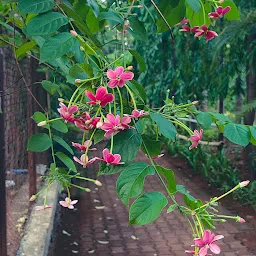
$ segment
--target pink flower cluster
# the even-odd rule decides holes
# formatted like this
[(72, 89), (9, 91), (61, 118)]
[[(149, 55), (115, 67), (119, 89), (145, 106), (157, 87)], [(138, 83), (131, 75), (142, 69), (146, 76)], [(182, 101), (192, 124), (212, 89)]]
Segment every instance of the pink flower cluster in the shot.
[[(206, 41), (207, 42), (218, 36), (218, 34), (214, 31), (209, 29), (206, 24), (205, 24), (201, 26), (196, 26), (191, 28), (191, 27), (186, 24), (190, 21), (188, 19), (184, 18), (183, 18), (181, 22), (178, 24), (176, 25), (183, 25), (181, 29), (178, 31), (185, 32), (195, 33), (194, 36), (197, 37), (205, 37)], [(209, 17), (214, 19), (223, 17), (223, 16), (231, 10), (231, 8), (232, 7), (228, 6), (224, 8), (222, 6), (218, 6), (215, 11), (208, 14)]]

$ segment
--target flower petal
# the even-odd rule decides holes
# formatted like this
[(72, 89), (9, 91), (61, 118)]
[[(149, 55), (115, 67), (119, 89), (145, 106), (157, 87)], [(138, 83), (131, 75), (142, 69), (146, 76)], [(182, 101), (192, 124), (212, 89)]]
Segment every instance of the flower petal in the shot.
[(205, 246), (206, 247), (202, 247), (199, 252), (199, 256), (206, 256), (208, 251), (208, 248)]
[(116, 72), (115, 74), (114, 70), (109, 69), (107, 72), (107, 77), (112, 80), (115, 79), (116, 79)]
[(219, 254), (221, 251), (220, 247), (218, 245), (214, 244), (209, 244), (209, 247), (212, 253), (213, 252), (215, 254)]
[(222, 15), (224, 15), (232, 9), (230, 8), (232, 7), (228, 6), (224, 8), (222, 12)]
[(129, 72), (125, 72), (120, 76), (121, 80), (128, 81), (128, 80), (132, 80), (134, 76), (134, 73), (132, 72), (127, 71)]
[(91, 101), (95, 102), (96, 100), (96, 98), (94, 94), (89, 91), (86, 91), (85, 93), (86, 95)]
[(117, 77), (118, 75), (119, 77), (123, 74), (124, 70), (125, 69), (121, 66), (117, 67), (116, 68), (114, 71)]
[(115, 88), (118, 84), (119, 81), (117, 80), (110, 80), (108, 83), (108, 87), (113, 88)]
[(100, 86), (96, 91), (96, 100), (100, 100), (106, 95), (107, 91), (107, 90), (104, 86)]

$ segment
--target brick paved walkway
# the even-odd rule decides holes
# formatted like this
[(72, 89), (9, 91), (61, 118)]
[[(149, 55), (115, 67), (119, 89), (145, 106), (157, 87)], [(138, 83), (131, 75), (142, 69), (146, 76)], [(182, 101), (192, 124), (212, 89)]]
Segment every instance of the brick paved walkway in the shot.
[[(64, 254), (55, 254), (58, 255), (76, 255), (117, 256), (185, 256), (184, 249), (191, 249), (191, 245), (192, 239), (189, 227), (187, 223), (180, 214), (176, 211), (168, 215), (163, 212), (160, 218), (151, 224), (144, 226), (128, 226), (128, 213), (127, 209), (117, 197), (115, 190), (116, 175), (112, 176), (101, 176), (100, 179), (104, 186), (96, 190), (94, 185), (90, 185), (92, 193), (81, 193), (77, 211), (72, 212), (65, 209), (64, 218), (67, 223), (64, 225), (65, 231), (71, 233), (71, 237), (63, 235), (64, 244), (73, 244), (70, 249), (70, 253), (66, 250)], [(235, 239), (235, 234), (242, 230), (249, 229), (248, 224), (241, 224), (231, 221), (227, 223), (217, 225), (217, 231), (225, 236), (224, 240), (218, 243), (222, 249), (221, 255), (228, 256), (251, 256), (255, 255), (248, 252), (246, 248), (239, 241)], [(153, 176), (146, 177), (146, 191), (164, 191), (157, 179)], [(190, 184), (192, 194), (203, 200), (207, 200), (208, 196), (194, 184)], [(176, 170), (176, 179), (178, 184), (182, 184), (189, 188), (189, 180), (181, 177)], [(160, 160), (162, 165), (169, 168), (172, 167), (166, 155)], [(139, 160), (144, 161), (144, 155), (140, 154)], [(228, 213), (227, 209), (221, 208), (221, 212)], [(79, 196), (75, 193), (72, 197)]]

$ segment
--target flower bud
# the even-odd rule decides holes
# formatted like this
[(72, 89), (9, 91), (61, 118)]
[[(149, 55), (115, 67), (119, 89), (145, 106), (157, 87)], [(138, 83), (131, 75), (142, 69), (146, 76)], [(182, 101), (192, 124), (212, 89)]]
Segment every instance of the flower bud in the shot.
[(35, 201), (37, 197), (35, 196), (37, 195), (32, 195), (29, 200), (31, 202)]
[(38, 123), (37, 126), (41, 127), (42, 126), (46, 125), (48, 123), (46, 121), (42, 121)]
[(72, 36), (77, 37), (78, 35), (76, 31), (72, 30), (70, 30), (70, 34), (71, 32)]
[(237, 218), (237, 222), (241, 223), (245, 223), (246, 222), (245, 219), (242, 218), (238, 216)]
[(82, 51), (86, 51), (85, 50), (83, 46), (80, 46), (80, 50)]
[(58, 98), (59, 103), (60, 102), (64, 102), (64, 99), (62, 98)]
[(85, 188), (86, 193), (87, 192), (91, 192), (91, 189), (87, 188)]
[(102, 186), (102, 183), (100, 181), (96, 180), (95, 183), (95, 185), (100, 186)]
[(99, 121), (96, 125), (97, 128), (100, 128), (103, 124), (103, 122)]
[(144, 8), (144, 6), (142, 5), (138, 5), (138, 8)]
[(106, 26), (105, 24), (105, 28), (109, 28), (111, 26), (107, 24)]
[(198, 101), (193, 101), (192, 103), (193, 105), (197, 105), (198, 103)]
[(224, 3), (225, 0), (219, 0), (220, 5), (221, 4)]
[(127, 70), (133, 70), (133, 66), (129, 66), (128, 65)]
[(81, 79), (75, 79), (75, 83), (81, 83)]
[(247, 180), (239, 183), (240, 188), (247, 186), (250, 182), (251, 181)]

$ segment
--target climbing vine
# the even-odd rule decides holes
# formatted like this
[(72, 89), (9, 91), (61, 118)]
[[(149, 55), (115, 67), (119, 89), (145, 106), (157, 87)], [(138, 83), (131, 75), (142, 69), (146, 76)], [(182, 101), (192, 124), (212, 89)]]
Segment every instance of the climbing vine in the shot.
[[(227, 117), (219, 113), (201, 112), (196, 109), (197, 101), (177, 105), (169, 91), (165, 92), (162, 107), (155, 109), (148, 108), (145, 90), (137, 81), (130, 63), (134, 59), (137, 63), (142, 74), (147, 68), (142, 57), (132, 46), (134, 41), (141, 43), (147, 39), (147, 31), (143, 23), (144, 17), (139, 14), (144, 7), (148, 16), (152, 17), (152, 26), (155, 26), (157, 33), (167, 32), (175, 44), (172, 28), (179, 25), (181, 33), (191, 33), (195, 36), (191, 40), (202, 40), (206, 43), (219, 35), (214, 30), (214, 20), (224, 18), (230, 21), (239, 19), (239, 13), (236, 6), (231, 0), (219, 1), (184, 0), (138, 1), (87, 1), (21, 0), (6, 2), (0, 6), (5, 20), (0, 22), (9, 33), (1, 37), (1, 40), (12, 47), (17, 59), (27, 56), (38, 58), (45, 70), (53, 70), (56, 74), (63, 76), (73, 92), (71, 98), (62, 98), (61, 87), (54, 81), (43, 80), (42, 86), (51, 95), (59, 100), (58, 116), (52, 116), (50, 109), (34, 113), (33, 118), (37, 125), (45, 129), (45, 133), (34, 134), (28, 141), (28, 150), (39, 152), (51, 149), (52, 159), (48, 174), (45, 178), (46, 185), (29, 200), (34, 201), (40, 193), (45, 193), (44, 205), (37, 207), (37, 210), (44, 210), (51, 207), (47, 202), (47, 191), (54, 182), (58, 182), (62, 188), (67, 190), (68, 195), (65, 201), (60, 201), (60, 205), (73, 210), (78, 200), (71, 199), (70, 190), (72, 186), (89, 192), (89, 189), (73, 184), (72, 179), (86, 180), (101, 186), (100, 181), (82, 176), (77, 170), (77, 165), (84, 169), (94, 162), (99, 162), (99, 176), (120, 173), (115, 187), (119, 198), (129, 209), (129, 224), (144, 225), (157, 219), (163, 210), (167, 207), (167, 215), (178, 210), (190, 224), (194, 240), (194, 250), (185, 251), (193, 255), (206, 256), (209, 250), (215, 254), (219, 254), (221, 250), (215, 242), (225, 237), (211, 233), (215, 222), (224, 222), (228, 219), (243, 223), (244, 219), (238, 216), (225, 216), (218, 213), (218, 201), (234, 191), (248, 185), (249, 181), (242, 181), (228, 192), (205, 203), (191, 195), (185, 187), (176, 183), (173, 171), (157, 164), (157, 159), (161, 157), (161, 144), (159, 140), (162, 136), (175, 141), (177, 134), (177, 128), (185, 130), (192, 144), (189, 149), (195, 151), (203, 136), (203, 129), (215, 122), (220, 132), (232, 142), (244, 146), (256, 142), (256, 131), (254, 127), (234, 123)], [(149, 175), (155, 175), (165, 190), (165, 194), (157, 191), (143, 192), (145, 179)], [(193, 131), (178, 118), (190, 115), (196, 117), (200, 129)], [(76, 129), (77, 133), (83, 133), (80, 141), (76, 137), (70, 146), (64, 139), (68, 129)], [(109, 140), (98, 157), (91, 157), (90, 151), (97, 150), (94, 146), (105, 138)], [(149, 159), (149, 163), (133, 161), (141, 149)], [(184, 194), (184, 204), (177, 203), (175, 196), (179, 193)], [(70, 155), (55, 151), (56, 145), (62, 146)], [(59, 166), (57, 159), (67, 166), (65, 170)], [(64, 134), (62, 137), (55, 135), (56, 130)], [(74, 154), (73, 148), (82, 153)], [(130, 198), (136, 198), (131, 205)]]

